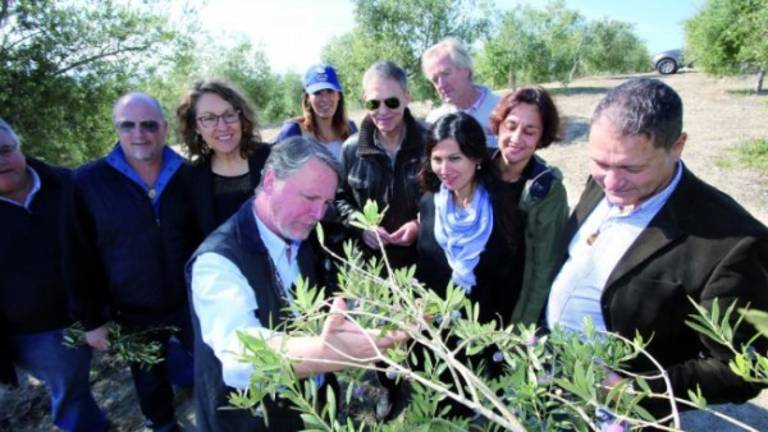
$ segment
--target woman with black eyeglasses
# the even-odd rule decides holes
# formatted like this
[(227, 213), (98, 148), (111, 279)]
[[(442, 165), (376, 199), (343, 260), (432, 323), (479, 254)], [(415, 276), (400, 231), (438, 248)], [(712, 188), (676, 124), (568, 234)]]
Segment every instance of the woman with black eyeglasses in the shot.
[(327, 147), (336, 158), (340, 159), (341, 148), (344, 141), (351, 135), (357, 132), (356, 124), (348, 119), (342, 89), (335, 70), (332, 66), (324, 64), (311, 66), (305, 74), (303, 82), (302, 108), (303, 116), (285, 122), (277, 136), (275, 143), (293, 136), (304, 136), (313, 138)]
[(388, 208), (381, 224), (376, 230), (362, 232), (350, 226), (348, 233), (362, 242), (367, 256), (380, 249), (376, 233), (380, 238), (392, 266), (396, 268), (415, 264), (416, 254), (414, 243), (418, 233), (417, 213), (420, 194), (417, 176), (424, 151), (425, 129), (411, 114), (407, 106), (410, 101), (406, 75), (403, 69), (390, 61), (382, 61), (370, 66), (363, 76), (363, 87), (365, 104), (368, 114), (361, 123), (360, 131), (345, 142), (342, 152), (342, 163), (346, 177), (336, 206), (346, 222), (355, 210), (361, 210), (368, 199), (376, 201), (380, 209)]
[(184, 97), (176, 112), (180, 131), (184, 145), (193, 165), (188, 178), (188, 190), (194, 202), (196, 217), (203, 235), (207, 235), (232, 215), (252, 195), (259, 182), (262, 168), (269, 153), (269, 146), (261, 141), (255, 114), (245, 97), (230, 85), (220, 81), (198, 81)]

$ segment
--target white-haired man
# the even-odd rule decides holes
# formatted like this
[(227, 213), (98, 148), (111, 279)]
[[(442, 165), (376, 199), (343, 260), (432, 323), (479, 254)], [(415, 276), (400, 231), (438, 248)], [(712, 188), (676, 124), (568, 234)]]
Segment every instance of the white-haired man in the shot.
[(426, 118), (427, 123), (433, 123), (440, 117), (446, 114), (458, 111), (462, 111), (474, 117), (485, 129), (487, 146), (491, 148), (497, 148), (497, 139), (495, 134), (491, 131), (489, 119), (490, 113), (499, 101), (500, 97), (495, 95), (489, 88), (473, 83), (473, 67), (471, 58), (465, 45), (459, 38), (449, 37), (442, 40), (425, 51), (421, 60), (423, 73), (434, 86), (443, 104), (429, 113)]

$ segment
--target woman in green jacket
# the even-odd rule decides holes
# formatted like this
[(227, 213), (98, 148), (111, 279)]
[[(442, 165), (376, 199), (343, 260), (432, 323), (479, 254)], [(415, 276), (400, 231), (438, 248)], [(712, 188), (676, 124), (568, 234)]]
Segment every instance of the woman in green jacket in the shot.
[(493, 157), (502, 175), (506, 198), (516, 201), (525, 218), (525, 262), (522, 288), (516, 306), (513, 311), (510, 322), (528, 325), (539, 321), (550, 290), (553, 269), (555, 265), (557, 241), (568, 216), (568, 203), (561, 172), (533, 153), (538, 149), (543, 148), (558, 140), (560, 123), (558, 111), (550, 95), (541, 87), (524, 87), (503, 97), (490, 116), (490, 127), (498, 137), (499, 146)]

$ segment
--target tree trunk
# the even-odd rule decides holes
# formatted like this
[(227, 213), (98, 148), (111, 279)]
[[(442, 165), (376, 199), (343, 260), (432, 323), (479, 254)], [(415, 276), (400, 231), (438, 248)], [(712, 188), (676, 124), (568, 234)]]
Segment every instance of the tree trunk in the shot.
[(760, 69), (759, 74), (758, 72), (758, 77), (756, 89), (756, 93), (759, 94), (762, 92), (763, 84), (766, 73), (766, 69)]
[(508, 84), (512, 91), (512, 92), (516, 91), (516, 73), (514, 69), (510, 69), (508, 79)]
[(10, 4), (10, 0), (2, 0), (0, 3), (0, 29), (4, 27), (7, 18), (9, 13)]

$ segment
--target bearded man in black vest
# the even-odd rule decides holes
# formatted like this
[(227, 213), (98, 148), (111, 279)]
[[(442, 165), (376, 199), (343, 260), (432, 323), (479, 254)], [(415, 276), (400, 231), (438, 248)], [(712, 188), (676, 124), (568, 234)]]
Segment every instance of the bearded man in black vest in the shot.
[[(273, 347), (286, 347), (290, 357), (307, 359), (293, 364), (298, 376), (328, 383), (331, 378), (327, 373), (343, 368), (332, 361), (353, 358), (374, 358), (376, 349), (385, 350), (398, 341), (400, 335), (379, 336), (377, 331), (367, 334), (339, 315), (333, 315), (328, 319), (321, 335), (312, 337), (288, 337), (271, 329), (285, 319), (285, 306), (292, 301), (291, 286), (301, 278), (314, 279), (313, 252), (307, 238), (334, 198), (341, 170), (338, 162), (325, 147), (310, 139), (295, 137), (275, 145), (266, 163), (255, 197), (244, 204), (239, 211), (207, 238), (190, 260), (187, 273), (191, 293), (195, 336), (195, 377), (198, 431), (268, 431), (263, 418), (245, 410), (225, 409), (229, 392), (248, 387), (252, 366), (238, 361), (243, 349), (236, 331), (266, 334)], [(299, 415), (285, 400), (266, 402), (270, 430), (291, 431), (305, 428)], [(336, 299), (334, 308), (345, 309), (344, 300)], [(370, 343), (369, 334), (373, 334), (377, 347)]]

